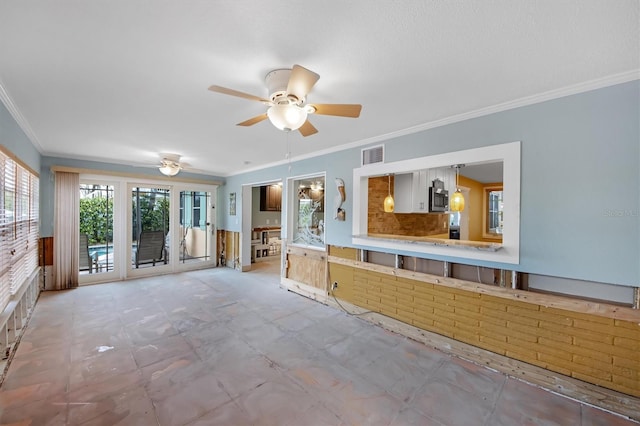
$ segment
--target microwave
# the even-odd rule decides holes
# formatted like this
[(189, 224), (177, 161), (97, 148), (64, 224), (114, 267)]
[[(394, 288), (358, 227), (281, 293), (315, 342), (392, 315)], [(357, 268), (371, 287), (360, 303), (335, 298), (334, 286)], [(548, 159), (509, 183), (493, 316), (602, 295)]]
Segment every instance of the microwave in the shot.
[(448, 211), (448, 192), (447, 190), (430, 187), (429, 190), (429, 212), (444, 212)]

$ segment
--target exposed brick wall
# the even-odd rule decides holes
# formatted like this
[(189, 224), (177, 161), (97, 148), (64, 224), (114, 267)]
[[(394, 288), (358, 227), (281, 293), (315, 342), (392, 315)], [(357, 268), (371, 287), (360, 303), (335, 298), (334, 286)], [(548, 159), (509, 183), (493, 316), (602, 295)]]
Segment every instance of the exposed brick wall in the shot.
[(640, 321), (623, 321), (586, 313), (581, 313), (488, 295), (356, 268), (332, 264), (330, 269), (331, 279), (341, 279), (336, 296), (363, 308), (377, 312), (420, 328), (446, 336), (503, 355), (591, 383), (640, 397)]
[[(406, 214), (385, 213), (383, 207), (384, 200), (388, 193), (388, 177), (385, 176), (369, 178), (368, 203), (368, 233), (425, 236), (443, 234), (448, 234), (449, 230), (448, 224), (449, 214), (422, 213)], [(392, 175), (391, 180), (391, 191), (393, 196), (394, 177)]]

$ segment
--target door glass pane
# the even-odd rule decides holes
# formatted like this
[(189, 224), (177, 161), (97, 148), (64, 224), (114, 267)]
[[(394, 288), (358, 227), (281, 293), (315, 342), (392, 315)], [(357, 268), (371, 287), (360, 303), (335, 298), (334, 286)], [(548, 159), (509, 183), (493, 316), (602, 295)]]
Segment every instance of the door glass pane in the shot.
[(133, 268), (144, 268), (165, 265), (169, 262), (168, 251), (166, 246), (170, 220), (170, 190), (165, 188), (134, 187), (131, 194), (132, 200), (132, 256), (131, 263)]
[(109, 272), (114, 270), (113, 235), (113, 207), (114, 187), (110, 185), (104, 185), (81, 183), (80, 188), (80, 222), (79, 271), (80, 275)]
[(180, 191), (180, 224), (179, 228), (180, 236), (177, 242), (179, 245), (179, 263), (193, 263), (207, 261), (211, 261), (211, 249), (212, 245), (211, 234), (211, 219), (208, 215), (208, 207), (210, 204), (210, 193), (201, 191)]
[(318, 176), (318, 177), (295, 180), (293, 184), (297, 191), (296, 200), (293, 206), (294, 210), (294, 216), (293, 243), (301, 244), (318, 247), (324, 247), (324, 176)]

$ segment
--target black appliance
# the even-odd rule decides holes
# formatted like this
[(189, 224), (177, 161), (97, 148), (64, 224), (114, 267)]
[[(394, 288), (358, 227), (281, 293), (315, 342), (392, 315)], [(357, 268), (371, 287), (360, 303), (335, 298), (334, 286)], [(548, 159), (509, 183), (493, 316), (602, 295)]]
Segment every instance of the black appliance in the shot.
[(444, 212), (448, 210), (448, 191), (444, 189), (444, 182), (436, 178), (432, 183), (432, 185), (429, 189), (429, 212)]
[(457, 226), (450, 226), (449, 231), (449, 239), (459, 240), (460, 238), (460, 228)]

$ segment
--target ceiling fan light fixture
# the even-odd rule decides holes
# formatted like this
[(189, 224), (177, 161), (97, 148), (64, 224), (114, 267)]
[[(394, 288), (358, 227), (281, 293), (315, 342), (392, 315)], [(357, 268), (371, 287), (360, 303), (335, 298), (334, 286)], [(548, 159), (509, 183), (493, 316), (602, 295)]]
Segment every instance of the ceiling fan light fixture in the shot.
[(177, 175), (180, 171), (181, 167), (178, 163), (173, 161), (163, 160), (160, 167), (159, 166), (159, 171), (163, 174), (167, 176), (173, 176)]
[(269, 108), (267, 112), (267, 116), (273, 125), (280, 130), (287, 131), (297, 130), (306, 122), (308, 113), (307, 110), (296, 105), (292, 104), (286, 104), (282, 105), (274, 105)]

